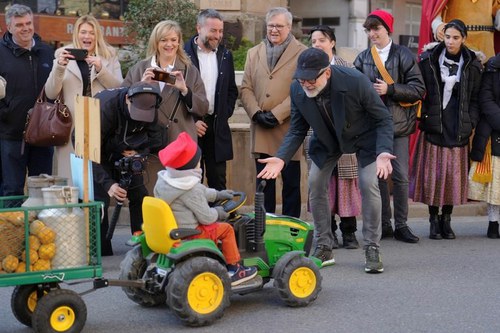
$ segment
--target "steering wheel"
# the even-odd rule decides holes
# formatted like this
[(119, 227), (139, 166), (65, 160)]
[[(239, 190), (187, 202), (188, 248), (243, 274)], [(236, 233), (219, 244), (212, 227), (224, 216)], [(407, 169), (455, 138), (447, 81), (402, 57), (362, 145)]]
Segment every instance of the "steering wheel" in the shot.
[(215, 204), (223, 207), (224, 211), (230, 214), (236, 211), (246, 202), (246, 197), (247, 199), (246, 193), (242, 192), (233, 192), (233, 199), (229, 200), (228, 199), (219, 201)]

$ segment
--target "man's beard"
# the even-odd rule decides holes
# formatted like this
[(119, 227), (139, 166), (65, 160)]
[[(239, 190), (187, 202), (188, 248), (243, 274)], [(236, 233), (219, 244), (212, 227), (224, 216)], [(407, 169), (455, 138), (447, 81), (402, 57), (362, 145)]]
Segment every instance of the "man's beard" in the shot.
[(308, 98), (314, 98), (318, 96), (316, 95), (319, 95), (325, 87), (327, 83), (326, 80), (324, 83), (320, 85), (315, 87), (315, 89), (311, 90), (307, 89), (304, 87), (302, 87), (304, 91)]
[(215, 41), (214, 39), (215, 45), (216, 46), (212, 46), (209, 39), (207, 38), (203, 38), (205, 39), (202, 39), (203, 44), (205, 47), (206, 48), (213, 51), (216, 50), (219, 45), (220, 41), (219, 40)]

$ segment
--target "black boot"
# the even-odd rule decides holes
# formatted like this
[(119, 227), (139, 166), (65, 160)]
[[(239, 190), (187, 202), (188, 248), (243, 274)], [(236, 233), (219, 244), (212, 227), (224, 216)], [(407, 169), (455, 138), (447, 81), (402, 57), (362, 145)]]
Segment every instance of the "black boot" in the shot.
[(332, 246), (332, 249), (338, 249), (339, 247), (339, 243), (338, 238), (336, 234), (337, 226), (334, 216), (332, 216), (331, 219), (331, 227), (334, 239), (334, 242)]
[(429, 238), (432, 239), (442, 239), (441, 232), (439, 217), (438, 215), (430, 215), (429, 221), (430, 223), (430, 229)]
[(441, 234), (444, 239), (454, 239), (456, 238), (454, 232), (451, 227), (451, 215), (449, 214), (443, 214), (440, 216), (441, 228)]
[(500, 238), (499, 229), (499, 223), (496, 221), (490, 221), (488, 227), (487, 233), (487, 237), (492, 239), (496, 239)]
[(382, 222), (382, 233), (381, 238), (393, 238), (394, 233), (391, 222), (390, 221), (388, 222)]

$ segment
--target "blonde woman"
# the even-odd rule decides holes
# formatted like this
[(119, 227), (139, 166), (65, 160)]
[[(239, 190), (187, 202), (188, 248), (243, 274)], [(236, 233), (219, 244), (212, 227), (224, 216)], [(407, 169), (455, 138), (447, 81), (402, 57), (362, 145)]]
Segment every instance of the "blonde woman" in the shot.
[[(191, 62), (184, 49), (181, 27), (176, 21), (165, 20), (158, 23), (151, 33), (147, 49), (146, 59), (140, 61), (129, 70), (123, 83), (124, 86), (129, 86), (138, 81), (144, 81), (158, 86), (161, 92), (162, 101), (158, 110), (158, 122), (163, 129), (163, 147), (175, 140), (181, 132), (187, 132), (192, 139), (197, 143), (197, 132), (195, 124), (195, 117), (201, 117), (207, 113), (209, 104), (206, 95), (203, 81), (197, 68)], [(149, 158), (147, 172), (151, 184), (155, 184), (158, 171), (164, 168), (158, 159)], [(155, 80), (154, 70), (161, 70), (166, 71), (175, 76), (175, 82), (171, 83)]]
[[(196, 67), (192, 65), (190, 60), (184, 50), (181, 27), (174, 21), (166, 20), (158, 23), (151, 33), (147, 49), (147, 58), (134, 65), (129, 71), (123, 83), (125, 87), (139, 81), (144, 81), (159, 85), (163, 99), (158, 112), (158, 121), (161, 126), (168, 129), (164, 143), (165, 145), (175, 140), (181, 132), (185, 131), (197, 142), (197, 133), (194, 116), (203, 117), (208, 111), (208, 103), (203, 82), (199, 72)], [(163, 70), (175, 75), (175, 83), (170, 83), (154, 80), (154, 70)]]
[[(74, 106), (75, 96), (92, 96), (105, 89), (119, 87), (123, 80), (121, 69), (116, 50), (105, 41), (100, 25), (96, 18), (90, 15), (84, 15), (77, 20), (74, 26), (72, 43), (56, 50), (53, 68), (45, 85), (47, 97), (51, 99), (56, 98), (62, 88), (65, 102), (74, 116)], [(56, 147), (57, 170), (56, 174), (63, 177), (67, 177), (71, 184), (70, 155), (74, 150), (72, 144), (68, 143), (64, 146)], [(71, 48), (83, 49), (87, 50), (87, 55), (84, 60), (78, 60), (67, 50)]]

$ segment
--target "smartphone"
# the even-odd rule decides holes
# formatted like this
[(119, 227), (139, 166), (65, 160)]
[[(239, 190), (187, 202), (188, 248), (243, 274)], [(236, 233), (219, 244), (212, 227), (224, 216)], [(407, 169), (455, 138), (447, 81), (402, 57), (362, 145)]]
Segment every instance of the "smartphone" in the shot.
[[(84, 49), (68, 48), (66, 48), (66, 52), (67, 51), (76, 58), (73, 59), (78, 61), (82, 60), (85, 60), (88, 54), (88, 50)], [(73, 60), (72, 58), (71, 60)]]
[(153, 69), (154, 76), (154, 80), (161, 81), (174, 85), (176, 80), (176, 79), (175, 75), (173, 75), (167, 72), (161, 70)]

